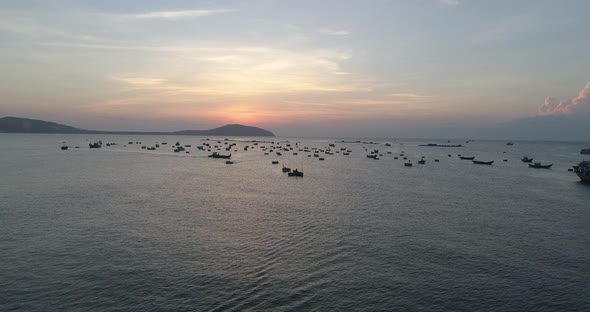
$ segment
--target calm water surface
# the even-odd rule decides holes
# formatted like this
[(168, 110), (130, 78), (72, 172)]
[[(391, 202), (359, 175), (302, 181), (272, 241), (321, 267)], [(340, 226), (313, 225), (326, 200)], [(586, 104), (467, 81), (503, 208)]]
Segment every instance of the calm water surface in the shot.
[[(336, 153), (322, 161), (303, 153), (283, 152), (284, 156), (264, 155), (259, 146), (244, 153), (242, 147), (248, 143), (238, 143), (238, 152), (232, 151), (234, 166), (208, 157), (194, 147), (203, 143), (203, 137), (50, 135), (0, 134), (0, 311), (231, 311), (254, 310), (288, 311), (301, 310), (332, 311), (358, 310), (415, 311), (590, 311), (590, 187), (566, 170), (582, 159), (579, 150), (590, 144), (517, 142), (509, 147), (504, 142), (474, 141), (461, 148), (418, 147), (419, 141), (385, 140), (393, 145), (337, 144), (333, 151), (346, 147), (353, 151), (349, 157)], [(530, 169), (518, 159), (525, 154), (556, 165), (550, 170)], [(322, 149), (336, 140), (276, 139)], [(288, 177), (271, 160), (304, 170), (304, 178)], [(120, 145), (89, 151), (86, 139), (116, 142)], [(457, 154), (495, 161), (493, 166), (476, 165), (456, 158)], [(139, 145), (123, 146), (129, 141), (140, 141), (149, 146), (157, 142), (169, 142), (156, 151), (142, 150)], [(193, 144), (190, 154), (172, 153), (171, 143)], [(364, 148), (378, 149), (385, 154), (377, 161), (366, 158)], [(403, 160), (392, 159), (402, 151), (416, 163), (412, 168), (403, 167)], [(60, 151), (60, 140), (82, 148)], [(415, 162), (423, 155), (428, 160), (424, 166)]]

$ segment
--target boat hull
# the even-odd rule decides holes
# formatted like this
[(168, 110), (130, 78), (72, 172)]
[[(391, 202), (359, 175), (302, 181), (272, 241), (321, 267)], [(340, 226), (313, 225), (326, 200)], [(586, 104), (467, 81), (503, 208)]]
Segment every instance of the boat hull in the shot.
[(544, 169), (549, 169), (551, 168), (553, 164), (547, 165), (539, 165), (529, 164), (529, 168)]
[(474, 160), (472, 161), (474, 164), (487, 165), (492, 165), (494, 161), (479, 161)]

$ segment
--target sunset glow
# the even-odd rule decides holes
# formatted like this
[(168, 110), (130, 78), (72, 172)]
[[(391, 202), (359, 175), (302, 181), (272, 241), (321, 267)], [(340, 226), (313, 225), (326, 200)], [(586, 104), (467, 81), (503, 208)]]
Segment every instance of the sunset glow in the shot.
[[(341, 122), (383, 127), (373, 135), (389, 134), (399, 124), (427, 125), (485, 123), (491, 124), (541, 114), (590, 112), (585, 101), (574, 110), (557, 108), (559, 103), (543, 101), (548, 97), (571, 99), (590, 79), (586, 69), (575, 61), (587, 58), (588, 43), (582, 39), (589, 25), (581, 12), (587, 11), (588, 2), (571, 0), (566, 3), (527, 1), (522, 2), (422, 1), (374, 1), (370, 6), (361, 1), (294, 2), (290, 1), (220, 1), (213, 3), (187, 1), (153, 2), (82, 1), (11, 1), (0, 3), (0, 67), (3, 73), (0, 102), (3, 114), (55, 120), (86, 128), (104, 128), (105, 121), (121, 130), (156, 130), (181, 125), (196, 128), (219, 126), (225, 123), (240, 123), (272, 127), (279, 134), (283, 128), (308, 135), (312, 128), (320, 136), (324, 130), (335, 130)], [(159, 120), (154, 128), (136, 129), (137, 125)], [(555, 19), (559, 15), (569, 15), (567, 22)], [(547, 47), (547, 35), (557, 41)]]

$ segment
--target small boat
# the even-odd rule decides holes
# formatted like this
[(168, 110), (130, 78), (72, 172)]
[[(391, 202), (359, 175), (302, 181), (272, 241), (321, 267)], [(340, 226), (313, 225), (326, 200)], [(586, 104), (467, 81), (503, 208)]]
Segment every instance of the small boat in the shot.
[(464, 156), (460, 156), (458, 157), (462, 160), (474, 160), (475, 158), (474, 156), (470, 157)]
[(270, 162), (273, 164), (277, 164), (280, 162), (278, 161), (274, 160)]
[(420, 164), (424, 164), (427, 162), (425, 161), (427, 160), (421, 159), (417, 162)]
[(582, 182), (589, 183), (590, 183), (590, 161), (583, 161), (578, 164), (578, 165), (573, 167), (574, 170), (573, 170), (576, 175), (580, 178)]
[(590, 155), (590, 149), (582, 149), (580, 152), (580, 154)]
[(228, 155), (223, 155), (216, 152), (214, 152), (207, 157), (212, 158), (217, 158), (226, 159), (230, 159), (232, 154), (231, 153)]
[(67, 147), (66, 142), (63, 142), (61, 148), (60, 146), (61, 150), (68, 150), (68, 145)]
[(299, 171), (298, 169), (294, 169), (292, 172), (288, 172), (288, 176), (291, 177), (303, 177), (303, 171)]
[(377, 155), (376, 154), (372, 154), (370, 155), (366, 155), (367, 158), (373, 158), (373, 159), (377, 158)]
[(515, 144), (512, 142), (507, 142), (506, 144), (507, 146), (511, 146)]
[(95, 142), (93, 143), (89, 143), (89, 148), (92, 149), (96, 149), (101, 147), (103, 145), (99, 142)]
[(325, 160), (325, 158), (319, 158), (320, 162), (321, 161)]
[(433, 161), (438, 162), (439, 162), (439, 159), (436, 159)]
[(494, 161), (493, 160), (491, 161), (483, 161), (473, 160), (472, 162), (475, 164), (488, 165), (492, 165)]
[(551, 168), (553, 164), (543, 165), (542, 166), (541, 162), (536, 162), (532, 164), (528, 164), (529, 168), (536, 168), (545, 169), (549, 169)]
[(405, 162), (404, 165), (404, 166), (408, 167), (412, 167), (412, 165), (411, 161), (407, 161), (409, 162)]
[(228, 160), (224, 163), (227, 164), (234, 164), (234, 162), (230, 160)]
[(291, 172), (292, 171), (291, 168), (285, 167), (283, 164), (282, 172)]
[(521, 159), (521, 161), (527, 163), (531, 163), (533, 160), (533, 158), (529, 158), (528, 156), (523, 156)]

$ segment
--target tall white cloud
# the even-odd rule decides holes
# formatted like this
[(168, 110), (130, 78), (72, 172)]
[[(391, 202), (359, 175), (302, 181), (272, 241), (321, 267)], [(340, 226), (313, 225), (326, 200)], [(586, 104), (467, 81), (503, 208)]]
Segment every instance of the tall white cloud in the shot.
[(539, 107), (538, 111), (539, 115), (564, 114), (570, 114), (578, 112), (590, 112), (590, 81), (586, 85), (579, 93), (576, 97), (564, 101), (562, 100), (558, 100), (552, 97), (546, 97), (544, 104)]

